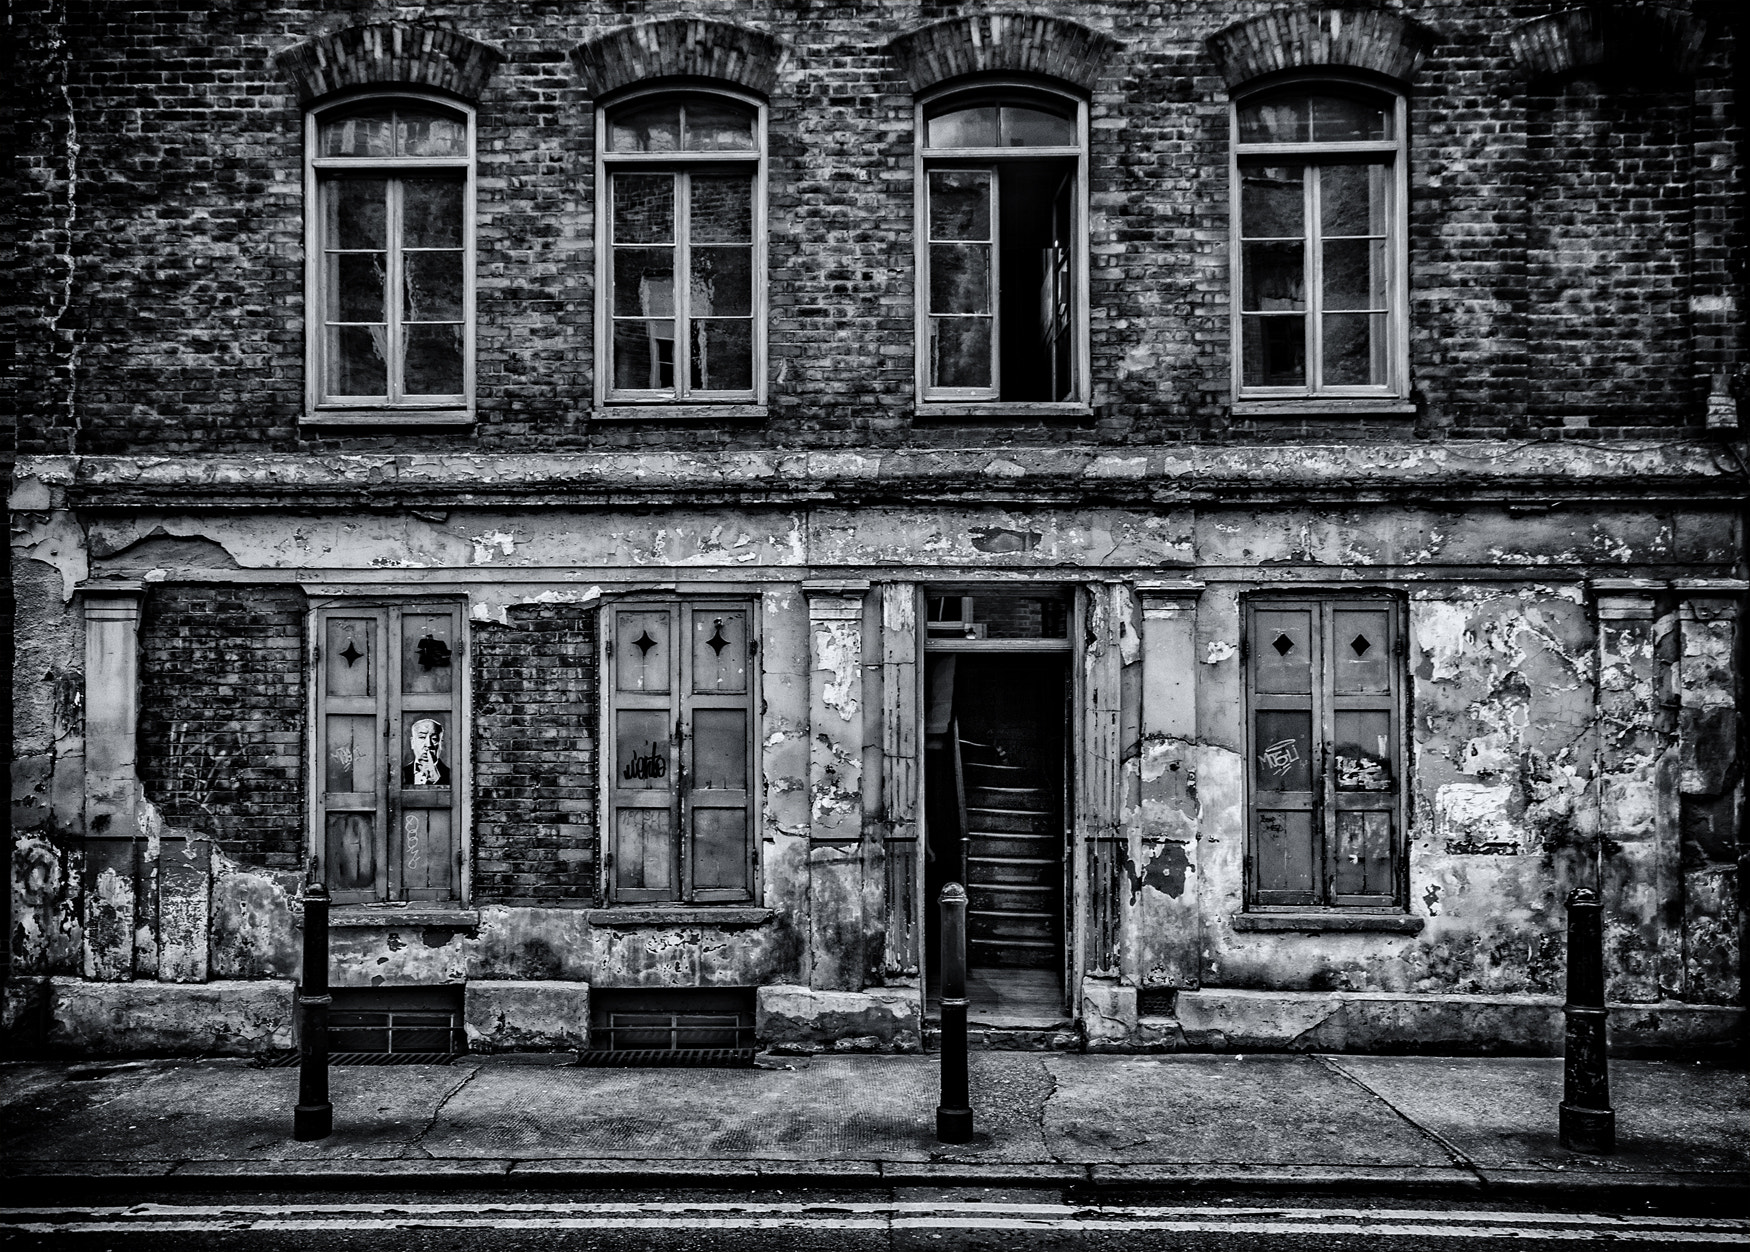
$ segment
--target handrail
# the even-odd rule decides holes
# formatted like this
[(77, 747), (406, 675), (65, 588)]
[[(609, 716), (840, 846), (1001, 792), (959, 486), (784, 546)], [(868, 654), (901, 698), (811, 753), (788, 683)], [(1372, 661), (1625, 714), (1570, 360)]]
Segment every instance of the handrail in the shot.
[(951, 716), (949, 730), (951, 745), (958, 818), (959, 842), (959, 862), (954, 881), (966, 882), (967, 860), (970, 839), (967, 814), (966, 792), (960, 734), (957, 716)]

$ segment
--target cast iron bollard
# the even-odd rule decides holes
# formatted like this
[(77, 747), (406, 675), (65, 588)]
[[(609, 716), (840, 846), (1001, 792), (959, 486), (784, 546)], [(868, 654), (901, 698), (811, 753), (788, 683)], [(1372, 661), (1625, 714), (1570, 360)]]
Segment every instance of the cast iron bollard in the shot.
[(1568, 960), (1565, 1041), (1565, 1097), (1559, 1108), (1560, 1141), (1565, 1148), (1588, 1153), (1608, 1153), (1614, 1150), (1614, 1114), (1609, 1101), (1607, 1061), (1607, 1017), (1604, 994), (1601, 906), (1594, 891), (1579, 887), (1568, 898)]
[(973, 1117), (969, 1102), (966, 978), (966, 931), (967, 897), (964, 887), (951, 881), (940, 892), (941, 970), (941, 1100), (937, 1109), (937, 1136), (944, 1143), (966, 1143), (973, 1137)]
[(300, 1019), (300, 1062), (299, 1101), (294, 1111), (293, 1139), (303, 1141), (328, 1137), (332, 1128), (332, 1106), (329, 1100), (327, 1026), (331, 999), (328, 982), (328, 891), (318, 883), (308, 886), (303, 897), (304, 913), (303, 973), (298, 1000)]

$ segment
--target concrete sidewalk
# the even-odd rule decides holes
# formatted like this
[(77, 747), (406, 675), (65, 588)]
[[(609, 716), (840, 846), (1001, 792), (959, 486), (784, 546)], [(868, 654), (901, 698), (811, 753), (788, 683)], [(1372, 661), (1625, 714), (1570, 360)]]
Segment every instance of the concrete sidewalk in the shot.
[(0, 1169), (38, 1184), (203, 1190), (253, 1186), (500, 1187), (714, 1184), (726, 1186), (1066, 1185), (1095, 1188), (1216, 1188), (1519, 1195), (1623, 1202), (1684, 1197), (1741, 1203), (1750, 1195), (1750, 1087), (1742, 1070), (1679, 1062), (1618, 1060), (1611, 1065), (1620, 1150), (1605, 1158), (1565, 1151), (1555, 1135), (1563, 1072), (1560, 1059), (1178, 1054), (1153, 1056), (980, 1052), (972, 1056), (977, 1140), (954, 1148), (934, 1140), (938, 1069), (930, 1056), (820, 1057), (798, 1070), (593, 1069), (553, 1063), (563, 1058), (469, 1057), (447, 1066), (331, 1068), (335, 1134), (315, 1144), (289, 1138), (298, 1072), (225, 1059), (0, 1066)]

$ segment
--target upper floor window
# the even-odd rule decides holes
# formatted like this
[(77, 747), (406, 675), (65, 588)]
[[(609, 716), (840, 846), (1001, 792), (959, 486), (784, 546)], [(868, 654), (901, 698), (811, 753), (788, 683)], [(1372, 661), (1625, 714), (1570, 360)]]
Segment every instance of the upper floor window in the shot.
[(644, 94), (604, 110), (598, 119), (600, 219), (598, 349), (600, 399), (610, 403), (758, 403), (764, 390), (764, 108), (738, 96), (701, 92)]
[(470, 420), (473, 402), (473, 130), (471, 113), (461, 105), (416, 96), (345, 102), (309, 115), (307, 126), (308, 388), (310, 421), (428, 422)]
[(1407, 392), (1404, 112), (1403, 98), (1342, 83), (1275, 90), (1238, 100), (1233, 116), (1233, 219), (1238, 225), (1233, 266), (1235, 300), (1235, 395), (1255, 399), (1403, 397)]
[(924, 404), (1078, 404), (1086, 400), (1085, 104), (1071, 97), (1015, 86), (952, 95), (920, 106), (918, 245), (918, 387)]

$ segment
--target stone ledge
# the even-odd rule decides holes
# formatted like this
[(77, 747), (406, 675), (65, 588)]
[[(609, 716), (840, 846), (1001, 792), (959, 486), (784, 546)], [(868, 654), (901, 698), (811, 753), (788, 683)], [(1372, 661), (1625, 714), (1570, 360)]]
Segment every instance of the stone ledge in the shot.
[(329, 919), (330, 928), (350, 929), (355, 928), (422, 927), (473, 929), (479, 926), (479, 913), (476, 909), (403, 907), (391, 905), (350, 905), (331, 908)]
[(249, 1055), (292, 1047), (293, 982), (275, 979), (218, 981), (201, 984), (168, 984), (144, 981), (101, 983), (58, 977), (49, 980), (47, 1003), (50, 1019), (43, 1043), (46, 1052), (86, 1055)]
[(1231, 918), (1232, 929), (1243, 932), (1299, 932), (1306, 933), (1347, 932), (1382, 932), (1404, 934), (1418, 934), (1424, 929), (1425, 919), (1419, 916), (1395, 914), (1277, 913), (1236, 914)]
[(592, 925), (608, 928), (679, 926), (742, 927), (764, 924), (776, 916), (773, 909), (761, 907), (703, 906), (699, 907), (647, 907), (592, 909), (586, 911), (586, 920)]

